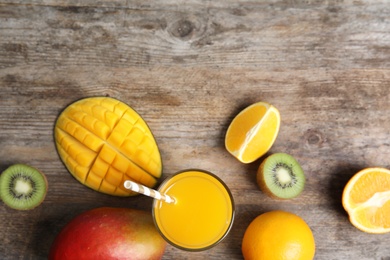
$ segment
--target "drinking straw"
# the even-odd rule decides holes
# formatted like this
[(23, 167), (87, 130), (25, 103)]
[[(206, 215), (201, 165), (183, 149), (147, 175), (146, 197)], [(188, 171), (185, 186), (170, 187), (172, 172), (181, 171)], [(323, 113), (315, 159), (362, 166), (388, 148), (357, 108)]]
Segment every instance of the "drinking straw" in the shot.
[(160, 200), (162, 200), (168, 203), (174, 203), (175, 201), (173, 198), (165, 194), (163, 194), (153, 189), (151, 189), (145, 186), (134, 182), (129, 180), (126, 180), (124, 183), (124, 187), (135, 192), (140, 193), (153, 198)]

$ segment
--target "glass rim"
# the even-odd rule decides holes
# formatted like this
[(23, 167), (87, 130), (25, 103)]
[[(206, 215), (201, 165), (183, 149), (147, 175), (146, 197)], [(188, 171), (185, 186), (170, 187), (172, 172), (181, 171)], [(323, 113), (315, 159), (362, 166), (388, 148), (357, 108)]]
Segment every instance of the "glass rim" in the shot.
[(215, 174), (205, 170), (193, 168), (188, 169), (182, 170), (173, 174), (162, 181), (157, 190), (160, 191), (163, 186), (170, 180), (174, 177), (181, 174), (188, 172), (200, 172), (209, 175), (217, 180), (225, 189), (230, 199), (232, 210), (232, 212), (228, 228), (226, 230), (223, 235), (211, 244), (203, 247), (197, 248), (188, 248), (177, 244), (173, 242), (167, 237), (163, 233), (157, 223), (156, 218), (155, 210), (156, 204), (160, 201), (156, 199), (153, 200), (152, 209), (152, 213), (153, 221), (157, 229), (160, 234), (164, 239), (166, 241), (173, 246), (182, 250), (195, 252), (198, 251), (203, 251), (211, 248), (215, 246), (225, 239), (230, 232), (232, 228), (235, 217), (235, 204), (232, 193), (231, 193), (230, 189), (222, 179)]

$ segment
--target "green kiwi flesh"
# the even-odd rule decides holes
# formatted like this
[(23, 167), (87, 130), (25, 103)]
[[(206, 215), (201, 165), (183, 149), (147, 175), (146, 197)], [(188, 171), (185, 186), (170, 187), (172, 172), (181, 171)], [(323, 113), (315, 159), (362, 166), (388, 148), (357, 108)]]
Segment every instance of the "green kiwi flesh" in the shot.
[(272, 197), (283, 199), (289, 199), (293, 198), (297, 196), (303, 191), (306, 181), (304, 173), (300, 165), (295, 158), (288, 154), (284, 153), (275, 153), (266, 158), (260, 167), (257, 176), (257, 181), (261, 189), (266, 193)]
[(0, 197), (6, 205), (14, 209), (21, 210), (29, 210), (34, 208), (41, 204), (45, 197), (47, 192), (48, 184), (45, 175), (34, 168), (23, 164), (16, 164), (9, 167), (0, 174)]

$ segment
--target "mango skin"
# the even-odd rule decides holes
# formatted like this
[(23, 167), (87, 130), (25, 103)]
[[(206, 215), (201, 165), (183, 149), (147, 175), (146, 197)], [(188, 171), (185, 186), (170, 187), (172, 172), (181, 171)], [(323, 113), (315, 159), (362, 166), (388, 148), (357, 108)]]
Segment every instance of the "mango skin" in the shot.
[(160, 153), (154, 137), (148, 126), (141, 116), (129, 106), (122, 102), (113, 98), (105, 97), (91, 97), (76, 101), (65, 108), (57, 119), (54, 130), (54, 137), (58, 154), (68, 170), (76, 180), (88, 187), (102, 193), (117, 196), (131, 196), (137, 194), (124, 188), (123, 183), (127, 180), (131, 180), (149, 187), (154, 187), (162, 173), (162, 163)]
[(120, 259), (144, 260), (145, 259), (157, 260), (162, 258), (167, 244), (155, 227), (151, 213), (140, 210), (125, 208), (119, 208), (104, 207), (92, 209), (77, 216), (68, 223), (60, 232), (55, 239), (50, 250), (48, 260), (90, 260), (103, 259), (107, 260)]

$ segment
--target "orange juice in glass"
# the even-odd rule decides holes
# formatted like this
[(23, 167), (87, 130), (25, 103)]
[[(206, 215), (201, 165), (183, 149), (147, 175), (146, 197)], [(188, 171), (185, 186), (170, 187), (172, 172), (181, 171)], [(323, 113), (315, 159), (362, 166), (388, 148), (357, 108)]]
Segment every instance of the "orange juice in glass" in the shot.
[(153, 205), (153, 217), (158, 230), (169, 243), (181, 249), (192, 251), (198, 251), (207, 249), (219, 243), (228, 233), (232, 226), (234, 218), (234, 203), (233, 198), (228, 188), (224, 182), (214, 174), (201, 170), (188, 170), (178, 173), (169, 178), (162, 183), (159, 188), (160, 192), (174, 198), (175, 203), (168, 203), (161, 200), (154, 200)]

